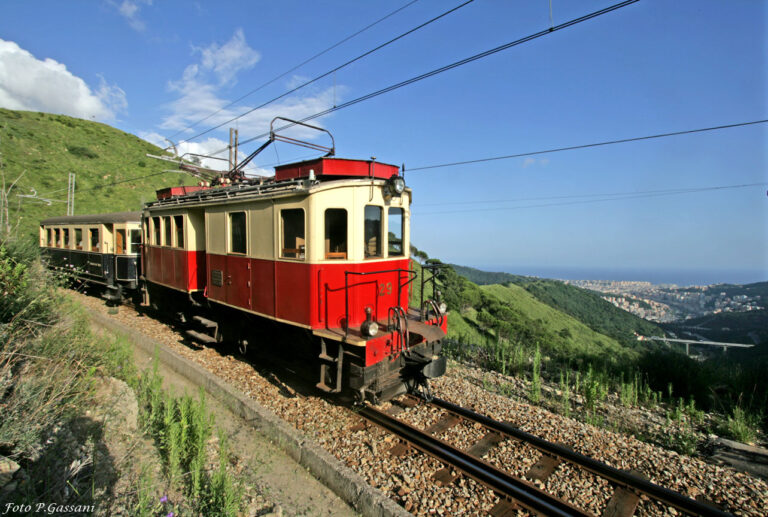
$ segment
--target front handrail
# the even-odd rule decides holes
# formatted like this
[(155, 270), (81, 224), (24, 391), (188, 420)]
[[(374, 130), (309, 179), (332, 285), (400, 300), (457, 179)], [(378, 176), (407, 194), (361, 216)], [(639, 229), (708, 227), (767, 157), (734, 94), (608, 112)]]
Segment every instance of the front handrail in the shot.
[[(349, 275), (364, 276), (388, 273), (398, 273), (397, 306), (401, 307), (401, 301), (402, 289), (408, 285), (416, 279), (418, 275), (415, 270), (411, 270), (399, 268), (398, 269), (380, 270), (376, 271), (364, 272), (351, 271), (347, 270), (344, 272), (345, 276), (345, 286), (344, 290), (345, 294), (345, 337), (347, 337), (350, 324), (349, 323)], [(401, 273), (406, 273), (408, 276), (413, 275), (412, 277), (403, 283)]]
[[(436, 263), (431, 264), (423, 264), (422, 267), (421, 283), (420, 298), (420, 303), (419, 307), (420, 313), (420, 318), (423, 322), (425, 318), (424, 303), (424, 288), (427, 283), (431, 281), (433, 294), (435, 293), (436, 279), (439, 269), (449, 266), (448, 264)], [(429, 272), (431, 276), (427, 278), (425, 274), (425, 270)]]

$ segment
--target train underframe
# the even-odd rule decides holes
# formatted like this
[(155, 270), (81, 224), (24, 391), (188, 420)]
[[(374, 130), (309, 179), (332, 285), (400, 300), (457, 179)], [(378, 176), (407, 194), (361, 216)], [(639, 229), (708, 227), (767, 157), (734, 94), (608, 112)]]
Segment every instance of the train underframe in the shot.
[(445, 358), (440, 356), (444, 334), (439, 326), (418, 321), (415, 310), (409, 311), (410, 332), (406, 333), (408, 344), (398, 354), (385, 357), (377, 363), (366, 366), (366, 347), (316, 334), (312, 330), (276, 321), (210, 301), (199, 293), (186, 293), (152, 283), (144, 283), (144, 304), (181, 322), (190, 340), (209, 345), (236, 346), (242, 355), (251, 354), (282, 366), (302, 379), (316, 382), (315, 387), (324, 393), (335, 394), (358, 403), (366, 401), (381, 403), (407, 391), (430, 398), (429, 380), (443, 375), (446, 368)]

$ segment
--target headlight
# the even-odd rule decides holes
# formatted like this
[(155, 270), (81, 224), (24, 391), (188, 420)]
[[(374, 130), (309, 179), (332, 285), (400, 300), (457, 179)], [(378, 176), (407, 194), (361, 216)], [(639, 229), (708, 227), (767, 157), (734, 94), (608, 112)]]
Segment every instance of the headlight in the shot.
[(447, 305), (445, 302), (441, 302), (438, 307), (439, 311), (440, 311), (441, 315), (446, 313), (448, 308), (447, 309)]
[(390, 188), (394, 194), (399, 196), (404, 192), (405, 188), (405, 182), (403, 178), (394, 174), (389, 180)]
[(371, 337), (375, 336), (378, 332), (378, 326), (377, 322), (373, 320), (372, 315), (372, 310), (370, 307), (366, 307), (365, 310), (366, 316), (366, 320), (362, 323), (361, 328), (361, 334), (367, 337)]
[(375, 336), (378, 332), (378, 326), (377, 322), (373, 321), (365, 321), (361, 326), (361, 332), (364, 336), (371, 337)]

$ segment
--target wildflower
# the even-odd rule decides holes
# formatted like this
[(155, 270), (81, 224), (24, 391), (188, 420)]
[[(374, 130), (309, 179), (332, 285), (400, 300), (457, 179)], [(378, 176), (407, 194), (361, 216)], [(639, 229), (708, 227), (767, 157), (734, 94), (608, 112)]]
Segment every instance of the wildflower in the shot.
[(165, 503), (169, 500), (168, 499), (167, 495), (165, 495), (161, 497), (160, 500), (161, 503)]

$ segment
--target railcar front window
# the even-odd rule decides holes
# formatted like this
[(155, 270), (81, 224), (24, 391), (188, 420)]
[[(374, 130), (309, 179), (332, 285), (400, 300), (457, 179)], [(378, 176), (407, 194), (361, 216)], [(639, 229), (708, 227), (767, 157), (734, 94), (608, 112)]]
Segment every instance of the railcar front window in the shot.
[(304, 209), (286, 209), (281, 211), (282, 234), (281, 253), (281, 257), (288, 258), (305, 259), (305, 234)]
[(162, 244), (165, 246), (171, 246), (172, 244), (171, 240), (172, 234), (171, 224), (171, 220), (170, 216), (163, 217), (164, 231), (164, 240)]
[(98, 252), (99, 250), (99, 230), (97, 229), (90, 230), (91, 251), (94, 252)]
[(67, 248), (67, 249), (71, 247), (70, 238), (70, 233), (69, 229), (64, 229), (62, 230), (63, 234), (63, 247)]
[(136, 229), (130, 231), (130, 249), (129, 253), (133, 253), (134, 254), (139, 253), (141, 244), (141, 231)]
[(364, 244), (365, 258), (378, 257), (382, 257), (381, 234), (382, 208), (378, 206), (366, 205), (364, 213)]
[(183, 248), (184, 246), (184, 231), (183, 216), (179, 215), (174, 216), (174, 224), (176, 232), (176, 244), (175, 242), (176, 247)]
[(325, 212), (325, 259), (347, 259), (347, 211), (344, 209), (327, 209)]
[(81, 250), (83, 249), (83, 231), (81, 228), (77, 228), (76, 230), (75, 228), (75, 241), (76, 249)]
[(403, 242), (404, 227), (403, 220), (403, 208), (398, 208), (390, 207), (388, 211), (388, 252), (389, 256), (400, 256), (404, 255)]
[(161, 241), (160, 217), (152, 217), (153, 234), (153, 238), (152, 245), (160, 245)]
[(236, 253), (245, 254), (247, 249), (246, 236), (246, 216), (245, 212), (235, 212), (229, 214), (230, 242), (230, 253)]

